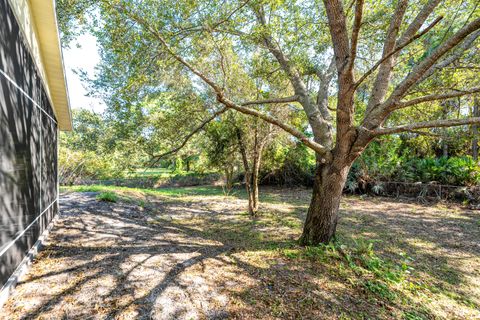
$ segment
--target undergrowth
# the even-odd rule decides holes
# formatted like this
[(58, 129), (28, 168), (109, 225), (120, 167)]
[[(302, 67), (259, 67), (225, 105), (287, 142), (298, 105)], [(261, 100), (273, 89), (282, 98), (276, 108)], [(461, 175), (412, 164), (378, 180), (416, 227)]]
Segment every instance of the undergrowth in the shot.
[[(362, 239), (355, 240), (353, 244), (348, 244), (337, 241), (324, 245), (282, 249), (283, 255), (290, 259), (301, 259), (324, 263), (337, 262), (339, 269), (339, 275), (345, 277), (352, 285), (363, 287), (367, 292), (385, 300), (393, 301), (398, 297), (397, 290), (408, 283), (408, 275), (412, 269), (411, 263), (413, 259), (402, 253), (402, 260), (398, 262), (389, 261), (378, 256), (374, 250), (374, 240), (369, 240)], [(352, 278), (352, 272), (355, 277)]]

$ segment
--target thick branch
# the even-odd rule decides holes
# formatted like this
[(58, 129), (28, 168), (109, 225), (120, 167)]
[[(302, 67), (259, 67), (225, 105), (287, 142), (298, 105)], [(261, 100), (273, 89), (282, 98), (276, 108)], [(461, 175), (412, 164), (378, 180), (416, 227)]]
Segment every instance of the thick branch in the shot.
[(443, 60), (435, 64), (420, 78), (418, 82), (422, 82), (433, 74), (438, 70), (440, 70), (446, 67), (460, 58), (464, 53), (466, 51), (471, 48), (474, 42), (480, 35), (480, 30), (478, 30), (467, 37), (465, 39), (458, 47), (458, 49), (454, 53)]
[(398, 43), (402, 43), (406, 41), (415, 34), (419, 30), (426, 20), (442, 0), (429, 0), (424, 6), (407, 28), (406, 30), (400, 38)]
[(367, 113), (381, 103), (385, 97), (392, 74), (393, 66), (395, 63), (395, 57), (389, 53), (394, 51), (397, 43), (397, 36), (405, 14), (408, 2), (408, 0), (399, 0), (397, 6), (390, 22), (390, 24), (384, 44), (382, 56), (382, 61), (379, 65), (379, 70), (372, 89), (372, 94), (368, 102), (367, 109)]
[(257, 117), (265, 121), (273, 124), (281, 128), (285, 131), (289, 133), (293, 136), (299, 139), (303, 143), (310, 148), (320, 154), (326, 154), (328, 158), (329, 150), (322, 145), (311, 140), (301, 132), (295, 128), (289, 125), (282, 122), (276, 118), (267, 114), (262, 113), (254, 109), (245, 107), (237, 104), (222, 95), (218, 95), (217, 100), (229, 108), (233, 109), (245, 114)]
[(353, 68), (355, 59), (357, 53), (357, 49), (358, 41), (361, 25), (363, 13), (363, 10), (364, 0), (357, 0), (356, 2), (354, 23), (352, 30), (350, 50), (350, 54), (349, 69)]
[(149, 166), (151, 167), (158, 163), (161, 159), (167, 156), (175, 153), (182, 149), (193, 136), (200, 131), (209, 123), (214, 120), (214, 119), (228, 110), (227, 106), (219, 110), (212, 114), (209, 118), (204, 121), (197, 127), (192, 131), (185, 137), (180, 145), (164, 153), (157, 155), (153, 156), (154, 160), (153, 158)]
[(388, 109), (392, 104), (397, 102), (399, 98), (403, 97), (410, 88), (418, 82), (429, 69), (431, 67), (445, 54), (465, 39), (466, 37), (480, 28), (480, 18), (479, 17), (455, 33), (452, 37), (442, 44), (429, 56), (424, 59), (421, 63), (414, 67), (410, 74), (397, 86), (385, 104)]
[(328, 68), (325, 72), (321, 72), (320, 70), (316, 70), (317, 75), (319, 79), (319, 87), (317, 95), (317, 106), (323, 117), (325, 119), (331, 123), (332, 118), (329, 109), (330, 111), (328, 100), (328, 90), (335, 73), (335, 57), (332, 57), (330, 64)]
[(379, 135), (383, 135), (399, 133), (403, 132), (412, 131), (420, 129), (440, 127), (449, 127), (466, 125), (473, 124), (480, 124), (480, 117), (474, 117), (472, 118), (460, 119), (438, 120), (429, 121), (421, 122), (394, 127), (388, 128), (380, 128), (373, 130), (373, 134), (377, 136)]
[(295, 95), (298, 97), (298, 101), (302, 106), (307, 116), (307, 118), (312, 129), (315, 141), (323, 144), (327, 146), (331, 144), (332, 138), (331, 125), (329, 119), (324, 118), (323, 114), (311, 100), (307, 88), (298, 71), (290, 60), (288, 56), (284, 54), (281, 48), (267, 31), (267, 24), (263, 7), (261, 7), (257, 10), (254, 10), (259, 24), (265, 28), (263, 35), (263, 41), (266, 47), (276, 59), (288, 77), (293, 87)]
[[(336, 61), (338, 75), (342, 74), (348, 62), (350, 53), (350, 45), (348, 37), (347, 27), (345, 15), (343, 8), (342, 1), (336, 0), (323, 0), (326, 9), (328, 21), (329, 21), (329, 28), (333, 45)], [(339, 75), (339, 81), (341, 77)]]
[[(284, 54), (282, 50), (269, 33), (263, 30), (263, 41), (266, 47), (270, 52), (276, 59), (282, 68), (288, 76), (293, 85), (294, 89), (302, 89), (305, 91), (307, 91), (298, 71), (292, 64), (289, 58)], [(264, 12), (263, 7), (258, 8), (260, 9), (254, 11), (256, 15), (258, 23), (263, 27), (267, 28), (267, 23)]]
[(298, 97), (297, 95), (293, 95), (293, 96), (281, 98), (276, 98), (261, 100), (257, 100), (253, 101), (245, 102), (241, 104), (242, 106), (257, 105), (264, 104), (268, 104), (283, 103), (296, 102), (298, 101)]
[(420, 97), (407, 101), (399, 103), (395, 108), (395, 110), (400, 109), (419, 104), (424, 102), (440, 100), (443, 100), (456, 97), (472, 94), (480, 92), (480, 87), (470, 88), (465, 90), (461, 90), (440, 94), (433, 94)]
[(353, 138), (352, 133), (354, 133), (353, 126), (354, 102), (353, 104), (354, 92), (352, 89), (354, 82), (353, 71), (350, 67), (351, 60), (350, 53), (350, 45), (345, 14), (343, 8), (342, 1), (338, 0), (323, 0), (325, 6), (328, 20), (329, 29), (333, 46), (334, 53), (338, 78), (337, 107), (336, 119), (337, 121), (337, 133), (336, 137), (337, 145), (337, 152), (348, 152), (348, 143), (343, 143)]
[(389, 53), (372, 66), (372, 68), (367, 71), (355, 84), (355, 89), (369, 76), (384, 62), (388, 59), (395, 55), (407, 46), (430, 31), (434, 26), (440, 22), (443, 18), (442, 16), (438, 17), (422, 31), (396, 46), (394, 50)]

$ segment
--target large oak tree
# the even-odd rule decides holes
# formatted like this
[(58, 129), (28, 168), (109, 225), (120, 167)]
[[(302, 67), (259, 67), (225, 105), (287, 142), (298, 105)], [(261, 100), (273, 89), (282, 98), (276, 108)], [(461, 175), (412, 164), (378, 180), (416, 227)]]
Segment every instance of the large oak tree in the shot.
[[(317, 164), (313, 192), (301, 239), (302, 245), (326, 243), (335, 235), (339, 205), (347, 175), (352, 164), (372, 140), (380, 136), (405, 132), (422, 132), (430, 128), (457, 126), (480, 123), (479, 117), (433, 118), (423, 121), (413, 121), (392, 125), (394, 116), (415, 108), (428, 112), (430, 104), (480, 91), (473, 77), (460, 77), (462, 81), (431, 80), (446, 67), (453, 69), (446, 77), (451, 80), (463, 70), (456, 67), (458, 61), (472, 59), (478, 52), (480, 13), (474, 0), (461, 2), (433, 0), (411, 2), (407, 0), (388, 1), (342, 0), (306, 1), (257, 0), (235, 1), (200, 1), (102, 0), (97, 3), (100, 14), (100, 26), (96, 31), (104, 49), (104, 72), (116, 71), (119, 79), (128, 78), (128, 83), (135, 85), (143, 82), (160, 87), (170, 70), (180, 70), (191, 75), (193, 89), (215, 100), (219, 107), (212, 110), (207, 122), (229, 109), (263, 120), (282, 129), (316, 152)], [(265, 106), (271, 104), (302, 109), (308, 121), (313, 138), (292, 124), (276, 118)], [(261, 99), (250, 101), (252, 95), (242, 96), (232, 94), (229, 82), (237, 72), (248, 75), (258, 91), (263, 93)], [(366, 105), (358, 104), (358, 94), (367, 99)], [(227, 53), (235, 59), (226, 59)]]

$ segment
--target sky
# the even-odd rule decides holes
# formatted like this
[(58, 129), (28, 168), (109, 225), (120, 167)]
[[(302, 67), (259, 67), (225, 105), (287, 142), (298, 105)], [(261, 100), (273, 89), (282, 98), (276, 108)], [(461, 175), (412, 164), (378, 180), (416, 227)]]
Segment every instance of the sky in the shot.
[(98, 50), (96, 39), (93, 35), (85, 34), (80, 36), (70, 44), (70, 48), (64, 48), (63, 53), (64, 63), (67, 81), (70, 103), (72, 109), (85, 108), (100, 113), (105, 110), (105, 104), (101, 99), (87, 96), (88, 92), (86, 84), (75, 71), (81, 71), (86, 72), (89, 78), (93, 78), (95, 73), (95, 67), (100, 61), (100, 56)]

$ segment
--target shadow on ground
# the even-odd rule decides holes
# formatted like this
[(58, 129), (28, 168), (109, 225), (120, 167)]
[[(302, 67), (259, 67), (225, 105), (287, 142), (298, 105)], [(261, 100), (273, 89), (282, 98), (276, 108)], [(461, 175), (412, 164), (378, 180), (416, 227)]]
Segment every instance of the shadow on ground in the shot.
[(244, 213), (245, 201), (241, 197), (203, 196), (188, 195), (165, 198), (148, 197), (147, 206), (141, 207), (134, 203), (109, 203), (96, 201), (94, 192), (62, 194), (62, 216), (53, 231), (49, 243), (4, 308), (5, 319), (65, 318), (70, 319), (290, 319), (383, 318), (467, 318), (479, 316), (480, 294), (477, 285), (480, 278), (480, 217), (476, 212), (462, 210), (457, 207), (431, 207), (382, 199), (362, 199), (350, 197), (344, 200), (339, 235), (346, 245), (362, 237), (380, 240), (374, 244), (380, 255), (395, 260), (412, 257), (414, 270), (409, 281), (410, 290), (397, 290), (395, 299), (388, 299), (365, 289), (362, 276), (349, 271), (346, 264), (341, 261), (320, 261), (309, 259), (291, 259), (283, 254), (284, 249), (295, 248), (309, 194), (306, 190), (290, 193), (270, 189), (262, 210), (262, 218), (252, 220)]

